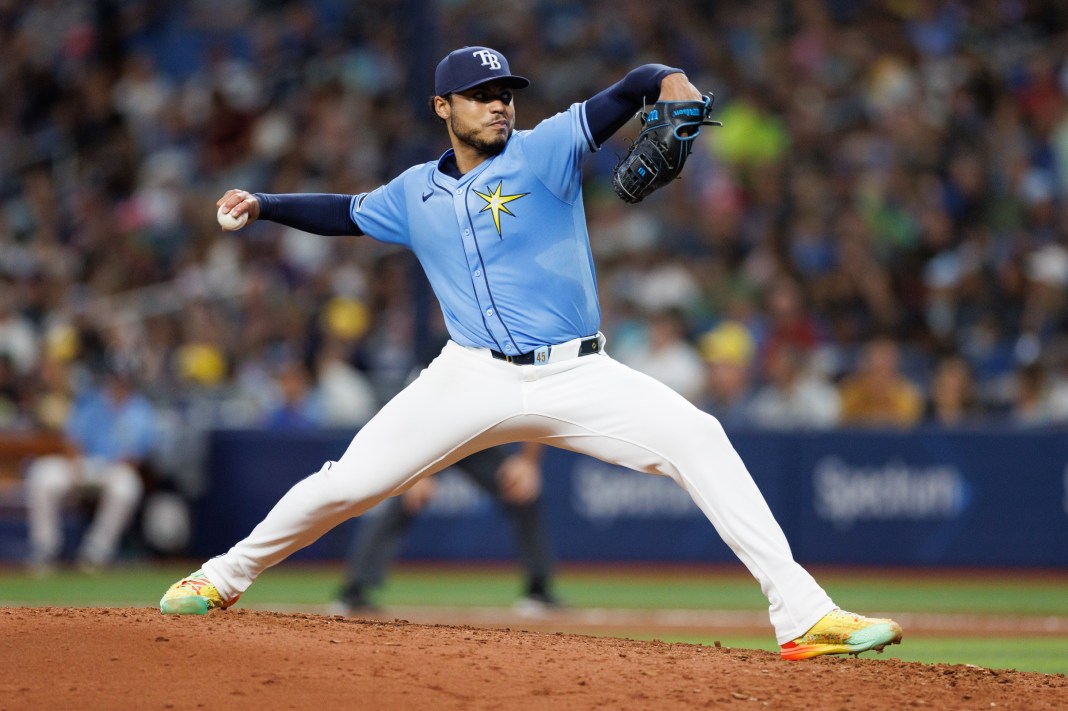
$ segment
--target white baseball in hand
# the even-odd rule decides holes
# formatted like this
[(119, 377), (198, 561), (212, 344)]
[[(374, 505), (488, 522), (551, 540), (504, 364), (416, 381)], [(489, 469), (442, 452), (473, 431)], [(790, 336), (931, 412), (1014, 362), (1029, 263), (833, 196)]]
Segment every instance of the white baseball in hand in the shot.
[(248, 223), (248, 212), (242, 213), (239, 217), (235, 217), (228, 213), (223, 213), (224, 207), (222, 205), (217, 212), (217, 221), (224, 231), (235, 231), (240, 229)]

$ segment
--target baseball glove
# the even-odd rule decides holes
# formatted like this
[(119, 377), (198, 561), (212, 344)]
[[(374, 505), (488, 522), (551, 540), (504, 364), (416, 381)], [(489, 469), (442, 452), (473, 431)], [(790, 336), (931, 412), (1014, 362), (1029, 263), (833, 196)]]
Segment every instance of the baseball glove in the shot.
[(638, 113), (643, 128), (627, 152), (619, 161), (613, 171), (613, 189), (620, 198), (629, 203), (636, 203), (678, 177), (692, 149), (693, 141), (705, 125), (722, 125), (719, 121), (708, 120), (715, 99), (710, 93), (698, 101), (659, 101), (648, 111)]

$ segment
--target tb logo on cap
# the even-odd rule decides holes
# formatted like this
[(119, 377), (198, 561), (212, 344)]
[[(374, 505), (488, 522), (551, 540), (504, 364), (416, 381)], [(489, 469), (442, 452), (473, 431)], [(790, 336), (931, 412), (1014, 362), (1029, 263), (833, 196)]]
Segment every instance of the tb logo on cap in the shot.
[(490, 51), (485, 49), (473, 52), (472, 55), (481, 58), (481, 66), (486, 66), (493, 70), (497, 70), (502, 68), (502, 66), (497, 55)]

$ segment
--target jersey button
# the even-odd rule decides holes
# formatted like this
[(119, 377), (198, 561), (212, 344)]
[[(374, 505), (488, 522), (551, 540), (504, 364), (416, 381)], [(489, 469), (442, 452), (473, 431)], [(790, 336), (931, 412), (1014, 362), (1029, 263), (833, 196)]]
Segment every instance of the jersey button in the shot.
[(464, 235), (470, 235), (470, 231), (469, 229), (465, 229), (464, 231)]
[(474, 276), (476, 277), (480, 277), (481, 275), (481, 270), (477, 270), (474, 272)]
[(486, 310), (486, 315), (488, 316), (492, 316), (494, 312), (492, 308)]
[(462, 188), (457, 188), (455, 192), (459, 195), (460, 194), (462, 193)]

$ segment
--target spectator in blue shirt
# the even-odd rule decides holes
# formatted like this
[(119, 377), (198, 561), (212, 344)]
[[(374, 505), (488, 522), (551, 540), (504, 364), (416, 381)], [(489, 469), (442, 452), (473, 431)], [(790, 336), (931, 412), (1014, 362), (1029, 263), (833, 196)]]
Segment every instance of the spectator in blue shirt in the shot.
[(144, 487), (140, 470), (157, 445), (159, 432), (156, 410), (149, 400), (137, 391), (132, 374), (118, 368), (109, 368), (103, 377), (103, 384), (76, 399), (65, 425), (65, 452), (36, 458), (28, 468), (26, 478), (32, 563), (41, 570), (51, 569), (60, 558), (63, 549), (62, 506), (70, 497), (80, 494), (95, 494), (97, 499), (92, 521), (79, 546), (77, 558), (80, 567), (93, 569), (108, 565), (115, 559), (123, 536), (132, 520), (143, 497)]
[(302, 431), (319, 429), (324, 426), (325, 420), (321, 399), (312, 387), (311, 376), (303, 363), (293, 360), (281, 365), (276, 375), (277, 401), (266, 411), (260, 425), (269, 430)]

